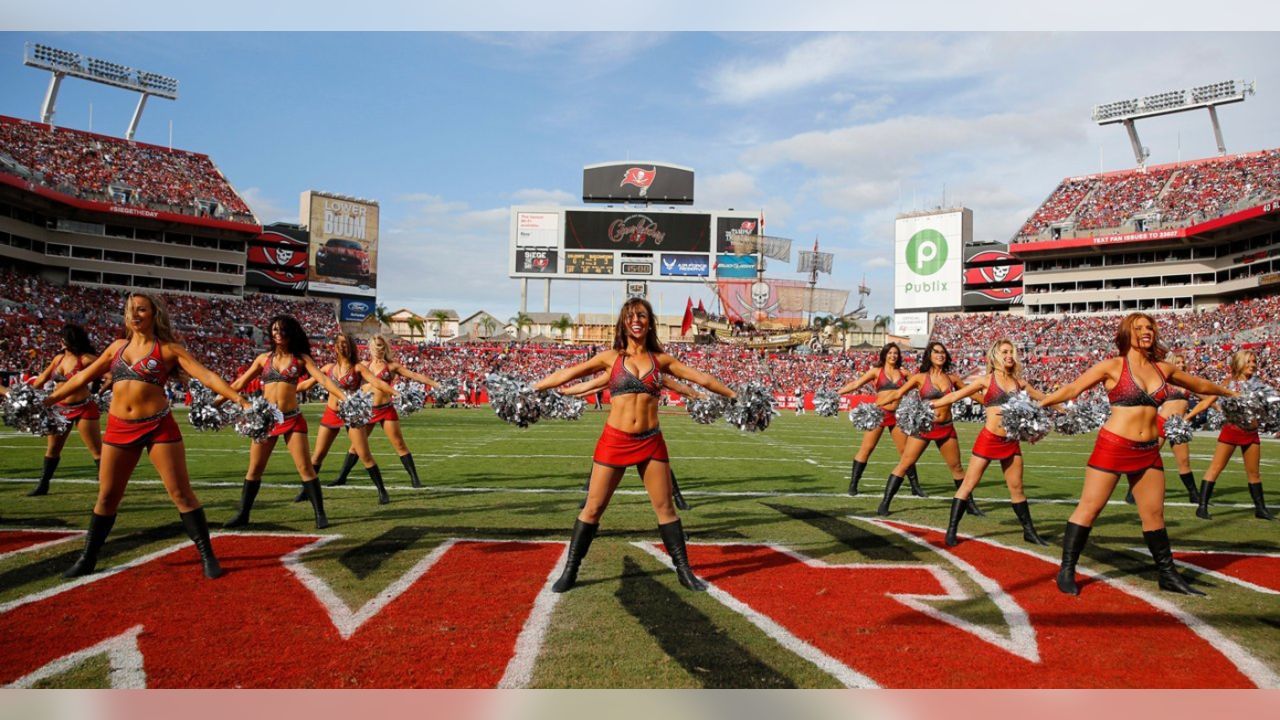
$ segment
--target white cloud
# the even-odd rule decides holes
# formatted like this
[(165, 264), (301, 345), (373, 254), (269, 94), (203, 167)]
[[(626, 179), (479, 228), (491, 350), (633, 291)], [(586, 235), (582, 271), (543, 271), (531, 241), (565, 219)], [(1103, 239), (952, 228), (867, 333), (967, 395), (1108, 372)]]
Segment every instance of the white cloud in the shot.
[(287, 208), (266, 195), (262, 189), (257, 187), (248, 187), (238, 192), (240, 196), (250, 208), (262, 224), (269, 224), (275, 222), (297, 222), (297, 207)]
[(574, 204), (581, 200), (579, 196), (564, 190), (554, 189), (521, 189), (510, 194), (514, 204), (529, 205), (565, 205)]

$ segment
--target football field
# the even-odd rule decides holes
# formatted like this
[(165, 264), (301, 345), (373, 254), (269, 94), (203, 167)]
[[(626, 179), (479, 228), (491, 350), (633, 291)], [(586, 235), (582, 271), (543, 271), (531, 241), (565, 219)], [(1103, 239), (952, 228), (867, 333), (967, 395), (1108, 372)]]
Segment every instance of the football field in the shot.
[[(1046, 548), (1025, 544), (997, 467), (989, 469), (975, 495), (988, 517), (965, 516), (956, 549), (942, 544), (953, 484), (937, 450), (929, 448), (918, 466), (927, 498), (913, 498), (905, 484), (886, 519), (874, 515), (886, 477), (897, 457), (887, 435), (872, 457), (859, 497), (846, 496), (851, 459), (861, 436), (846, 419), (781, 414), (765, 433), (745, 434), (726, 424), (697, 425), (679, 410), (661, 417), (674, 468), (691, 509), (682, 513), (694, 569), (713, 586), (706, 594), (680, 588), (663, 552), (652, 510), (634, 469), (623, 478), (572, 592), (551, 594), (605, 413), (589, 411), (577, 422), (544, 421), (524, 430), (503, 423), (486, 409), (428, 409), (404, 420), (404, 432), (425, 487), (415, 490), (381, 430), (371, 440), (393, 501), (381, 507), (366, 473), (358, 464), (347, 487), (324, 488), (330, 528), (314, 531), (310, 506), (291, 502), (300, 484), (283, 446), (276, 448), (247, 531), (219, 531), (239, 501), (249, 442), (232, 432), (198, 433), (179, 412), (193, 485), (205, 507), (226, 576), (206, 582), (172, 504), (145, 458), (136, 471), (94, 576), (70, 582), (59, 575), (77, 556), (96, 492), (92, 461), (76, 434), (69, 439), (49, 496), (26, 498), (39, 472), (45, 440), (6, 430), (0, 437), (0, 638), (0, 684), (47, 687), (514, 687), (561, 688), (1120, 687), (1280, 687), (1280, 524), (1254, 519), (1238, 455), (1219, 480), (1210, 521), (1196, 519), (1166, 448), (1167, 526), (1184, 572), (1208, 598), (1159, 592), (1136, 512), (1118, 488), (1081, 557), (1082, 596), (1062, 596), (1053, 585), (1064, 523), (1075, 505), (1092, 438), (1052, 436), (1025, 449), (1027, 495)], [(1280, 446), (1266, 441), (1262, 469), (1272, 506), (1280, 506)], [(1193, 469), (1200, 478), (1215, 443), (1203, 434), (1192, 443)], [(347, 444), (340, 439), (324, 464), (322, 482), (335, 476)], [(963, 463), (980, 426), (959, 423)], [(314, 439), (320, 405), (306, 408)]]

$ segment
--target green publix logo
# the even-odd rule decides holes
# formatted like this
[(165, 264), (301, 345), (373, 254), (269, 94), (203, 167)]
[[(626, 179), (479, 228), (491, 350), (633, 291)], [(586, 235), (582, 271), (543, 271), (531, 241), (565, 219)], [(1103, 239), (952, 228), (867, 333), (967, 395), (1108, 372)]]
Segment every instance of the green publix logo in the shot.
[[(941, 232), (931, 229), (924, 229), (914, 234), (907, 243), (905, 254), (906, 263), (913, 273), (919, 276), (928, 276), (936, 273), (945, 265), (948, 255), (948, 243)], [(934, 292), (947, 290), (947, 281), (933, 280), (934, 281), (907, 282), (904, 287), (905, 292)]]

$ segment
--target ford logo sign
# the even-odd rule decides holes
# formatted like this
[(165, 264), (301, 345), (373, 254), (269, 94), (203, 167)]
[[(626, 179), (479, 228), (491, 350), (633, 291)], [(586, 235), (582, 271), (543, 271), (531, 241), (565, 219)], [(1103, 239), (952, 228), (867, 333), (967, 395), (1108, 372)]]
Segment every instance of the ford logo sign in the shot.
[(369, 312), (369, 304), (362, 302), (352, 302), (348, 304), (349, 310), (355, 312)]

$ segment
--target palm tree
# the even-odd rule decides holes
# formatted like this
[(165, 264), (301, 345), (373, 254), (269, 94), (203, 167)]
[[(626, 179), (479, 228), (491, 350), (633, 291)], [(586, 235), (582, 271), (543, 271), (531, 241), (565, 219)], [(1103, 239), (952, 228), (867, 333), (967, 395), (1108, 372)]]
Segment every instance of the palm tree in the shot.
[(562, 339), (566, 336), (569, 330), (575, 327), (575, 323), (567, 315), (563, 315), (552, 324), (551, 327), (560, 332)]
[(450, 318), (449, 312), (437, 309), (431, 313), (431, 318), (436, 322), (437, 328), (437, 339), (443, 339), (444, 325)]
[(526, 312), (520, 311), (508, 321), (517, 328), (517, 340), (524, 331), (533, 325), (532, 319)]
[(391, 315), (385, 305), (378, 303), (375, 307), (375, 317), (379, 323), (380, 327), (380, 331), (382, 326), (390, 326), (391, 322)]
[(887, 329), (892, 320), (892, 316), (878, 315), (874, 319), (874, 324), (873, 329)]
[(425, 338), (425, 324), (421, 318), (415, 315), (406, 320), (406, 324), (410, 332), (411, 338), (412, 339), (419, 335), (423, 335)]
[(486, 338), (493, 336), (497, 329), (498, 323), (495, 318), (486, 314), (480, 321), (480, 325), (484, 330)]

